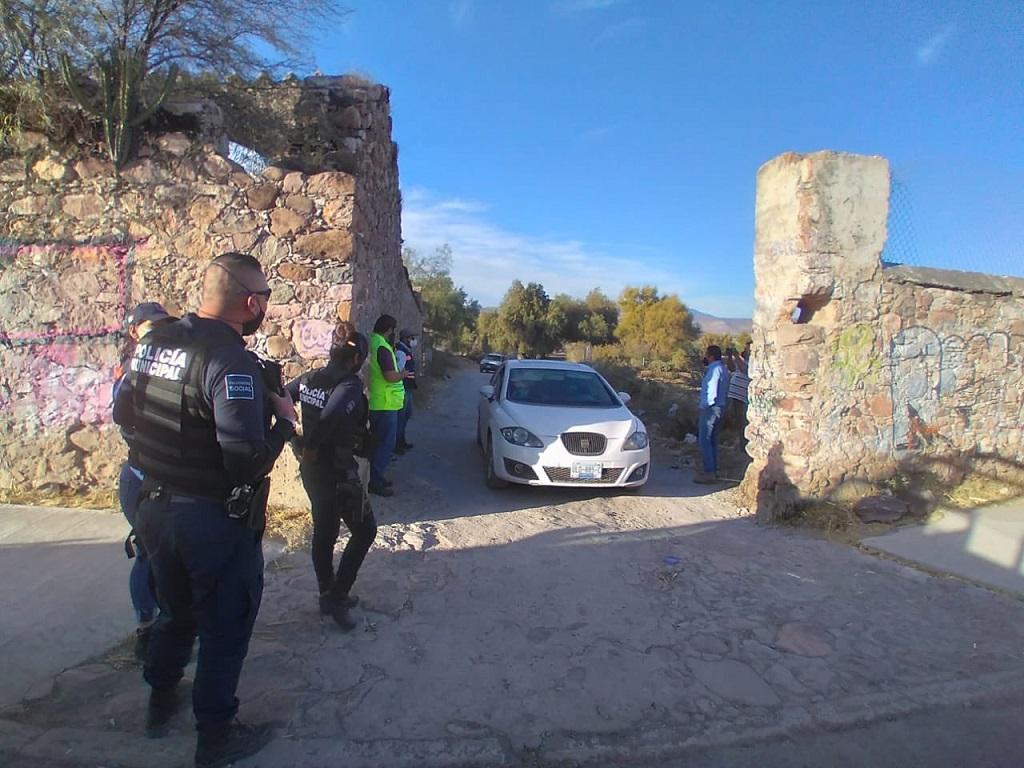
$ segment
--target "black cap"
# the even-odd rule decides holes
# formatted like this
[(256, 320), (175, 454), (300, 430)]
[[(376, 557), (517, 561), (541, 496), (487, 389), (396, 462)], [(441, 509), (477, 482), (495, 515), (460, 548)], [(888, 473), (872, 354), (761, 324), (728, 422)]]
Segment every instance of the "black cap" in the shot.
[(132, 327), (138, 326), (145, 322), (153, 322), (169, 318), (169, 314), (161, 304), (156, 302), (143, 302), (138, 305), (129, 315), (126, 320), (126, 325)]

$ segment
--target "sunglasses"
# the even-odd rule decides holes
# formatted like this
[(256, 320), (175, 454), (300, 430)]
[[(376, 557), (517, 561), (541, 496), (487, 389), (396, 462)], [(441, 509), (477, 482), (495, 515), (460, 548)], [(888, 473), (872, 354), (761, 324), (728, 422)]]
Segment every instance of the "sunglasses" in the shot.
[(270, 288), (259, 290), (252, 290), (238, 278), (226, 267), (221, 264), (217, 263), (214, 265), (224, 270), (229, 276), (234, 281), (246, 291), (248, 295), (252, 295), (261, 296), (268, 300), (272, 294), (272, 289)]

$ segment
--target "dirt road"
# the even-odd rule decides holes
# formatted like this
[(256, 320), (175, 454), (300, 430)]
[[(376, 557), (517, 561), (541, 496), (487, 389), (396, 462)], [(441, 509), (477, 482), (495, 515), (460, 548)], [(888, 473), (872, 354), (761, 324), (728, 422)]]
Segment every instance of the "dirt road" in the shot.
[[(1024, 689), (1024, 603), (958, 581), (941, 579), (791, 530), (759, 528), (726, 501), (691, 483), (689, 471), (658, 467), (643, 493), (614, 497), (596, 491), (487, 490), (473, 432), (479, 373), (459, 369), (409, 427), (415, 450), (395, 464), (396, 498), (375, 504), (382, 530), (356, 587), (363, 600), (360, 630), (344, 635), (316, 613), (315, 584), (307, 552), (287, 555), (272, 568), (240, 690), (243, 719), (275, 719), (279, 737), (247, 766), (301, 766), (676, 765), (831, 765), (909, 765), (963, 765), (963, 754), (1019, 755), (1019, 704), (1010, 704)], [(140, 737), (146, 694), (137, 669), (115, 656), (67, 671), (48, 697), (0, 712), (0, 741), (8, 764), (167, 766), (184, 764), (192, 744), (190, 714), (182, 713), (171, 737), (155, 743)], [(906, 734), (921, 762), (886, 763), (886, 737), (906, 748)], [(961, 729), (957, 751), (934, 739), (935, 723)], [(868, 751), (838, 759), (868, 734)], [(909, 731), (885, 731), (886, 721), (905, 718)], [(972, 704), (970, 725), (955, 715)], [(758, 763), (742, 748), (756, 742)], [(927, 716), (941, 704), (944, 720)]]

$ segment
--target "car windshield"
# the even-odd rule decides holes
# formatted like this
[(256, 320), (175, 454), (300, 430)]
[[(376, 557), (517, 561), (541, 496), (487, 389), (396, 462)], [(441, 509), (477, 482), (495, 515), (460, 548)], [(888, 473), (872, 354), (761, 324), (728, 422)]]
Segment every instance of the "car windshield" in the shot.
[(493, 362), (499, 362), (503, 360), (503, 356), (501, 354), (491, 353), (485, 356), (485, 360)]
[(618, 407), (620, 403), (616, 395), (596, 373), (586, 371), (530, 368), (517, 368), (510, 371), (506, 396), (509, 401), (527, 404), (553, 406), (598, 407)]

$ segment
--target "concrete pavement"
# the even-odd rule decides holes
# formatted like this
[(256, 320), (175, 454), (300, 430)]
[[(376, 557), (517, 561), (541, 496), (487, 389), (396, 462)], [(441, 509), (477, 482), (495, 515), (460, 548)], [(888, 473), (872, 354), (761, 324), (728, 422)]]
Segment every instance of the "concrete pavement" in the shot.
[(880, 535), (863, 539), (863, 545), (918, 564), (935, 571), (959, 576), (978, 582), (1024, 595), (1024, 498), (969, 510), (942, 508), (924, 525), (901, 527)]
[(0, 505), (0, 681), (0, 707), (15, 703), (27, 695), (45, 694), (57, 674), (109, 649), (132, 632), (135, 624), (128, 591), (129, 563), (122, 546), (130, 527), (120, 513)]

